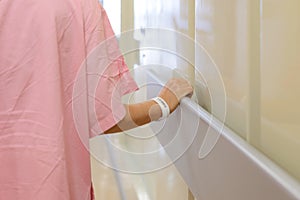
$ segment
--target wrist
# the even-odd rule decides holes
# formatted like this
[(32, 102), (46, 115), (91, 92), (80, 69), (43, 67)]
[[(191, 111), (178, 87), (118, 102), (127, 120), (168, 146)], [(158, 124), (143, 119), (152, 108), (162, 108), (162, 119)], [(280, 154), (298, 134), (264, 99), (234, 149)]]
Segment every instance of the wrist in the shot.
[(163, 98), (159, 97), (156, 97), (151, 99), (152, 100), (158, 105), (155, 107), (160, 109), (160, 118), (159, 116), (158, 120), (162, 120), (167, 118), (170, 114), (170, 108), (168, 104)]

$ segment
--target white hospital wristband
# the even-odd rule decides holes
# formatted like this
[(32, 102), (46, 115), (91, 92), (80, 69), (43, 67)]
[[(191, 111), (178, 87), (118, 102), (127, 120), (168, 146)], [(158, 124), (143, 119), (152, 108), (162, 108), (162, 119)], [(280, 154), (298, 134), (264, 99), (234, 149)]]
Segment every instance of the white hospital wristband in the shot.
[(165, 119), (169, 116), (170, 112), (170, 109), (168, 105), (165, 101), (165, 100), (160, 97), (156, 97), (151, 99), (153, 100), (160, 106), (162, 114), (162, 117), (158, 120), (162, 120)]

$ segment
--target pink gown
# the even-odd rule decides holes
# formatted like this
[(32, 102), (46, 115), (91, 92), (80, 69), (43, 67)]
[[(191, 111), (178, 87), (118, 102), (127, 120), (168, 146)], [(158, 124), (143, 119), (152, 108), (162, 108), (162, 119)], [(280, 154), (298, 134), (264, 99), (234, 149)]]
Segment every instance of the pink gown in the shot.
[[(128, 69), (119, 53), (117, 43), (114, 38), (105, 43), (113, 34), (107, 16), (97, 0), (0, 0), (0, 200), (88, 200), (93, 199), (92, 194), (88, 141), (90, 137), (99, 134), (115, 124), (124, 116), (125, 112), (120, 100), (121, 96), (138, 88), (130, 76)], [(88, 60), (84, 62), (90, 53), (92, 53)]]

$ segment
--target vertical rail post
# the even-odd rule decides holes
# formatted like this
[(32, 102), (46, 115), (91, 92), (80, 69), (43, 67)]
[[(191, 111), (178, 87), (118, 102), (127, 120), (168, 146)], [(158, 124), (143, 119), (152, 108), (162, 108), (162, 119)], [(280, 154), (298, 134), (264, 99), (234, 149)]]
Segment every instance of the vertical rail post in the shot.
[(132, 49), (137, 49), (137, 51), (133, 52), (123, 52), (125, 60), (130, 70), (131, 69), (132, 69), (135, 64), (139, 63), (139, 59), (138, 42), (134, 40), (134, 0), (121, 0), (121, 33), (129, 31), (129, 32), (125, 34), (128, 38), (129, 35), (130, 39), (129, 40), (125, 38), (122, 39), (122, 33), (121, 35), (120, 40), (120, 46), (122, 50), (125, 49), (125, 50)]
[[(191, 37), (195, 42), (195, 15), (196, 9), (195, 4), (195, 0), (188, 0), (188, 14), (189, 12), (188, 19), (188, 33), (189, 37)], [(195, 44), (192, 48), (193, 55), (192, 56), (192, 63), (190, 63), (187, 74), (189, 78), (189, 80), (194, 87), (195, 85)]]
[(248, 33), (249, 57), (248, 78), (249, 76), (248, 85), (248, 96), (247, 119), (247, 139), (249, 143), (257, 147), (258, 147), (260, 141), (261, 129), (261, 96), (260, 92), (261, 82), (260, 70), (261, 58), (261, 0), (248, 0), (248, 12), (249, 10), (248, 19), (248, 29), (249, 27)]

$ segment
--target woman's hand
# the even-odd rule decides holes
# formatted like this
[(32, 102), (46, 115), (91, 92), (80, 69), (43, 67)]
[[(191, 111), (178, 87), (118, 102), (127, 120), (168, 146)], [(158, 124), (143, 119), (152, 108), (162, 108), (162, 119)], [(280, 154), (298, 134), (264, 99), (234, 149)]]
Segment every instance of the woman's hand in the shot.
[(170, 112), (173, 112), (175, 110), (179, 103), (182, 98), (186, 96), (191, 96), (193, 93), (193, 88), (190, 83), (186, 80), (181, 78), (171, 78), (162, 89), (159, 94), (159, 97), (163, 98), (169, 106), (170, 110)]

